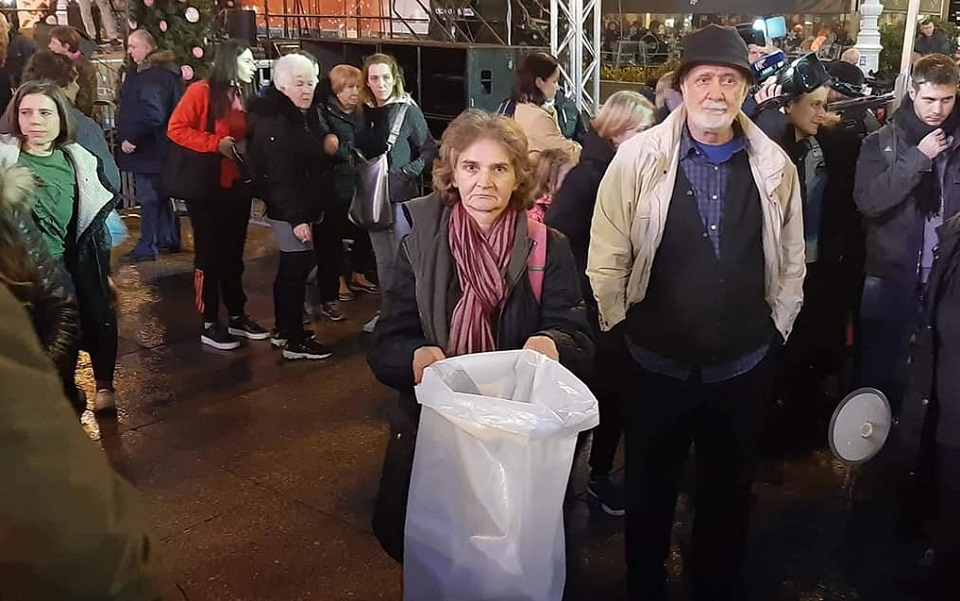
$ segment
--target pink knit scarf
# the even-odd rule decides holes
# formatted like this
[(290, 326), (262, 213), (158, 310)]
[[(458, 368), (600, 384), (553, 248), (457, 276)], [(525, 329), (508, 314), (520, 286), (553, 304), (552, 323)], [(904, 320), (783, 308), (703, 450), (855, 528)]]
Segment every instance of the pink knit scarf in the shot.
[(512, 251), (517, 215), (516, 211), (506, 210), (485, 235), (476, 222), (467, 212), (460, 202), (452, 208), (449, 224), (449, 243), (463, 295), (453, 310), (447, 356), (454, 356), (496, 350), (491, 321), (492, 316), (505, 300), (507, 289), (504, 274)]

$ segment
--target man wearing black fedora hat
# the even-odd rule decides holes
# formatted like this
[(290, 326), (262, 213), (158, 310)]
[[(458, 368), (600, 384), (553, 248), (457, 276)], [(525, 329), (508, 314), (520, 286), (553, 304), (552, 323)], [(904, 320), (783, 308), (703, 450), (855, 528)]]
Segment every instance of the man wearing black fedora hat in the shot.
[(742, 598), (735, 589), (747, 531), (751, 493), (763, 413), (773, 385), (772, 350), (786, 341), (801, 306), (805, 270), (800, 188), (796, 169), (786, 154), (740, 111), (752, 78), (746, 46), (734, 28), (711, 25), (686, 37), (683, 59), (675, 77), (684, 102), (659, 125), (622, 144), (600, 186), (592, 226), (587, 272), (598, 301), (602, 330), (623, 333), (632, 358), (625, 379), (623, 399), (627, 440), (626, 515), (628, 582), (630, 600), (663, 600), (673, 515), (685, 460), (691, 443), (696, 444), (696, 507), (690, 563), (696, 599), (718, 601)]

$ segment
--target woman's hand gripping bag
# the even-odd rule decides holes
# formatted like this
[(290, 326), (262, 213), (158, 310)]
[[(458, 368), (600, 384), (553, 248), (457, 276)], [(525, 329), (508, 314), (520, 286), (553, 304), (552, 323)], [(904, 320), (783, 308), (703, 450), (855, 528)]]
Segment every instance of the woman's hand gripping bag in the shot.
[(405, 601), (561, 601), (565, 580), (565, 552), (562, 508), (578, 433), (598, 425), (598, 403), (586, 385), (560, 364), (530, 349), (468, 355), (442, 360), (429, 367), (415, 393), (422, 408), (405, 523), (404, 594)]

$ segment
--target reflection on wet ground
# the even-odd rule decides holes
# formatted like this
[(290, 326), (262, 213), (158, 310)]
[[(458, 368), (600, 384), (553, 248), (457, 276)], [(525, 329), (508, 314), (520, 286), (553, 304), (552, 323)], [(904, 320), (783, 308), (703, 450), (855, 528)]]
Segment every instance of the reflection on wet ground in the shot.
[[(88, 412), (83, 423), (120, 471), (142, 491), (163, 557), (177, 583), (191, 601), (229, 599), (265, 601), (400, 599), (400, 569), (380, 551), (369, 526), (387, 432), (384, 417), (394, 395), (374, 380), (363, 359), (367, 340), (359, 328), (377, 309), (378, 298), (364, 295), (341, 306), (350, 318), (344, 323), (314, 322), (313, 328), (337, 353), (326, 362), (284, 362), (268, 342), (253, 342), (234, 352), (217, 352), (198, 344), (198, 319), (192, 304), (192, 254), (183, 253), (152, 263), (120, 266), (114, 274), (121, 293), (121, 354), (116, 383), (120, 407), (118, 418), (94, 420)], [(851, 502), (843, 486), (849, 470), (837, 464), (825, 449), (793, 453), (774, 484), (758, 483), (747, 565), (745, 599), (760, 601), (804, 601), (905, 600), (913, 598), (896, 586), (902, 572), (889, 547), (891, 515), (885, 503)], [(585, 491), (587, 469), (584, 455), (577, 460), (573, 486), (578, 496), (567, 504), (569, 544), (567, 601), (624, 599), (623, 520), (607, 517), (588, 501)], [(245, 276), (249, 314), (266, 325), (273, 324), (271, 292), (275, 263), (268, 229), (251, 226)], [(683, 495), (670, 563), (672, 601), (689, 598), (681, 569), (689, 535), (691, 497)], [(80, 378), (89, 391), (93, 388), (89, 365), (84, 363)]]

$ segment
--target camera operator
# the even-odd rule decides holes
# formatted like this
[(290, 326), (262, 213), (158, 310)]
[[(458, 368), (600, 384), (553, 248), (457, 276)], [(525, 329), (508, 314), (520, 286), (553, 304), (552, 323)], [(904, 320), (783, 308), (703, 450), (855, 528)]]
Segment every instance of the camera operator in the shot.
[[(865, 76), (859, 67), (841, 60), (833, 62), (827, 69), (833, 81), (828, 96), (828, 104), (856, 98), (864, 97)], [(859, 144), (865, 136), (880, 128), (880, 124), (874, 112), (866, 106), (858, 106), (842, 110), (840, 127), (844, 131), (850, 131), (859, 135), (857, 153), (859, 153)]]
[(801, 186), (807, 274), (804, 284), (804, 303), (783, 355), (781, 390), (786, 397), (800, 400), (814, 411), (813, 416), (831, 411), (838, 391), (826, 389), (827, 377), (840, 373), (844, 340), (844, 320), (850, 304), (850, 294), (837, 294), (847, 286), (843, 267), (850, 238), (858, 237), (860, 227), (850, 185), (844, 185), (853, 179), (855, 164), (841, 159), (837, 152), (839, 138), (843, 137), (836, 129), (840, 117), (826, 111), (830, 77), (815, 55), (810, 54), (795, 61), (779, 72), (776, 82), (763, 86), (756, 96), (758, 110), (755, 120), (769, 137), (779, 143), (797, 167)]
[(960, 162), (960, 116), (955, 107), (960, 70), (949, 56), (935, 54), (921, 58), (914, 66), (907, 95), (891, 121), (865, 139), (857, 163), (854, 199), (864, 218), (866, 232), (866, 272), (861, 309), (861, 384), (884, 391), (895, 411), (900, 408), (905, 382), (908, 340), (914, 328), (923, 292), (927, 282), (937, 240), (937, 228), (960, 211), (960, 186), (954, 185)]

